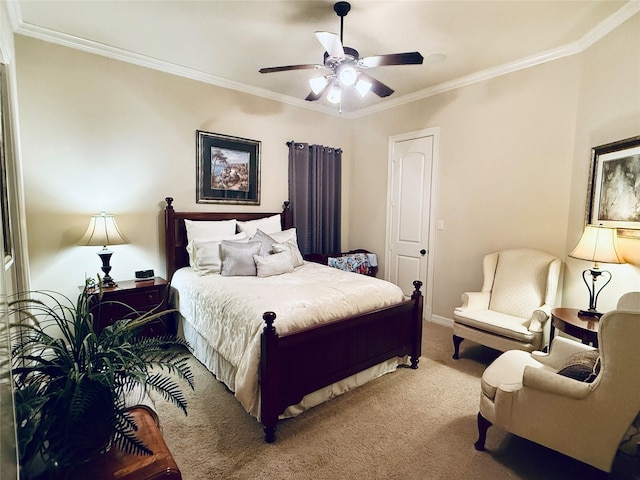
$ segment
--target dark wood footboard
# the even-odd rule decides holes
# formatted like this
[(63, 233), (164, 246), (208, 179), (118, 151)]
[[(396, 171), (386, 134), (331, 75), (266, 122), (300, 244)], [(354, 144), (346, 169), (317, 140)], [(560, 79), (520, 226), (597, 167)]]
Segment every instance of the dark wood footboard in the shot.
[(297, 404), (308, 394), (389, 359), (409, 355), (411, 359), (411, 368), (417, 368), (421, 351), (423, 298), (420, 290), (423, 282), (415, 281), (412, 298), (399, 304), (290, 333), (279, 335), (274, 325), (276, 314), (268, 311), (262, 316), (266, 324), (262, 333), (260, 373), (261, 405), (261, 420), (264, 427), (265, 441), (274, 442), (278, 417), (288, 406)]

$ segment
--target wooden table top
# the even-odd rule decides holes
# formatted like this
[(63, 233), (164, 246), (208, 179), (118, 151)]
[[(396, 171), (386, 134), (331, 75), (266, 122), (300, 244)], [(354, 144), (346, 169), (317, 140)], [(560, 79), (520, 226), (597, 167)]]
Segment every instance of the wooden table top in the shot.
[(598, 332), (599, 322), (599, 318), (591, 316), (582, 316), (578, 315), (579, 309), (562, 307), (552, 309), (551, 313), (553, 317), (567, 324), (569, 324), (581, 329), (596, 332)]

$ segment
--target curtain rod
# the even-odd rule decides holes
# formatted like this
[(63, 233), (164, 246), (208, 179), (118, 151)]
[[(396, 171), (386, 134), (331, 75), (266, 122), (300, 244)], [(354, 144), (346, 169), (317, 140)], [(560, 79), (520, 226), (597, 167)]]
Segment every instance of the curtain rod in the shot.
[(341, 148), (329, 147), (322, 145), (309, 145), (304, 143), (298, 142), (292, 140), (287, 142), (286, 143), (287, 147), (291, 148), (293, 146), (297, 146), (302, 149), (304, 145), (308, 145), (309, 147), (316, 146), (322, 147), (324, 149), (334, 150), (339, 153), (343, 153)]

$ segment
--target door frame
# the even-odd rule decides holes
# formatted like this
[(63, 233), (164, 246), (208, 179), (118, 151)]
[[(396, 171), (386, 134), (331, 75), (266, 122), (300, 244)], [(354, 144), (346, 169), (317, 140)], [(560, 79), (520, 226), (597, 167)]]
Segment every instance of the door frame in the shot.
[(385, 255), (385, 280), (389, 280), (391, 256), (391, 222), (392, 210), (391, 205), (393, 197), (393, 163), (394, 143), (429, 136), (433, 137), (430, 199), (429, 212), (430, 218), (428, 235), (429, 249), (427, 255), (427, 278), (423, 280), (423, 294), (424, 298), (423, 319), (431, 322), (433, 306), (433, 288), (434, 268), (436, 252), (435, 244), (436, 236), (436, 208), (438, 177), (439, 151), (439, 145), (440, 127), (431, 127), (425, 129), (389, 136), (388, 159), (387, 192)]

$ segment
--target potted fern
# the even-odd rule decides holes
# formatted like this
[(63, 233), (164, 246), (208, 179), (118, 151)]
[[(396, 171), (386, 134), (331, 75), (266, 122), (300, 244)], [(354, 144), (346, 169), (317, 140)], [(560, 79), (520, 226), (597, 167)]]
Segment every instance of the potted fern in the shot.
[(67, 472), (72, 472), (96, 456), (113, 447), (131, 454), (151, 454), (150, 449), (136, 437), (137, 427), (125, 404), (125, 396), (134, 390), (155, 391), (187, 414), (187, 403), (177, 380), (185, 381), (193, 390), (193, 377), (185, 354), (187, 343), (175, 335), (146, 338), (138, 335), (144, 325), (169, 312), (150, 311), (131, 320), (120, 320), (96, 334), (93, 325), (93, 311), (101, 300), (101, 284), (94, 286), (88, 281), (74, 306), (68, 298), (54, 292), (40, 291), (16, 295), (8, 302), (12, 323), (12, 344), (13, 370), (20, 464), (27, 473), (37, 464), (57, 478)]

